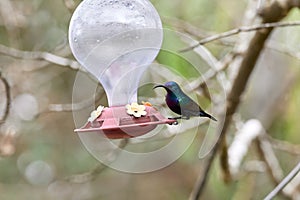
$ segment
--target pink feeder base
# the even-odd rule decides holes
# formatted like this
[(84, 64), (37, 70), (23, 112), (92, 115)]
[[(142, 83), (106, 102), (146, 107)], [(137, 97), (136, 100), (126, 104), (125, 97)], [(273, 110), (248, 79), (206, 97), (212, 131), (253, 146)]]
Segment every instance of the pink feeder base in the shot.
[(127, 114), (125, 106), (118, 106), (112, 107), (104, 108), (101, 115), (92, 123), (88, 122), (82, 127), (73, 131), (80, 133), (83, 132), (97, 132), (105, 134), (107, 138), (112, 139), (130, 138), (140, 136), (145, 134), (156, 128), (157, 124), (177, 124), (177, 120), (173, 119), (168, 119), (163, 116), (154, 108), (150, 106), (146, 106), (147, 115), (138, 118), (131, 116)]

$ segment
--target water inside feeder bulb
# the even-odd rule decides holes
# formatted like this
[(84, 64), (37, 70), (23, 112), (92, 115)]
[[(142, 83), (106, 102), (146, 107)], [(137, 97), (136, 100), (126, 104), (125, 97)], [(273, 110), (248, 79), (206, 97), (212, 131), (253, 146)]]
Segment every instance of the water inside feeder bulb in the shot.
[(121, 1), (117, 0), (84, 0), (75, 11), (71, 19), (69, 30), (69, 40), (71, 49), (74, 55), (83, 67), (97, 78), (105, 89), (108, 98), (109, 106), (118, 106), (137, 101), (137, 90), (141, 76), (146, 69), (153, 61), (158, 53), (162, 43), (162, 26), (160, 18), (156, 10), (148, 0), (125, 0)]

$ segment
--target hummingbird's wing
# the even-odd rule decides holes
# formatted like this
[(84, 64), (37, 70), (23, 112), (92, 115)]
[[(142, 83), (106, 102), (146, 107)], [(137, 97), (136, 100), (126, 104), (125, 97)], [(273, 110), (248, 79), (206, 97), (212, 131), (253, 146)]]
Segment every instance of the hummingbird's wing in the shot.
[(199, 116), (201, 111), (202, 111), (201, 107), (194, 101), (189, 97), (186, 95), (181, 97), (180, 100), (181, 114), (184, 116), (190, 117), (191, 116)]
[(180, 114), (188, 119), (189, 118), (193, 116), (207, 117), (215, 121), (217, 121), (214, 117), (207, 113), (192, 99), (187, 95), (177, 86), (175, 91), (168, 92), (173, 95), (170, 95), (176, 98), (174, 99), (177, 99), (175, 109), (176, 107), (176, 112), (172, 107), (172, 105), (168, 107), (172, 108), (170, 109), (172, 110), (178, 114)]
[(190, 99), (185, 99), (186, 103), (182, 104), (181, 107), (181, 111), (182, 115), (189, 118), (189, 117), (194, 116), (207, 117), (215, 121), (217, 121), (217, 119), (212, 116), (204, 111), (197, 103), (188, 97)]

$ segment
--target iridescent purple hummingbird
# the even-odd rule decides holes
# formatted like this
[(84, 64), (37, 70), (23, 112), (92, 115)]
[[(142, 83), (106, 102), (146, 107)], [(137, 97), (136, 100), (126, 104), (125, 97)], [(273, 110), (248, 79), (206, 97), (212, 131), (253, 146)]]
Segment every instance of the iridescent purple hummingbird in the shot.
[(173, 81), (168, 81), (170, 82), (167, 82), (163, 85), (156, 85), (153, 89), (160, 87), (163, 87), (167, 92), (166, 99), (166, 103), (171, 110), (182, 116), (173, 118), (171, 119), (189, 119), (189, 118), (194, 116), (207, 117), (215, 121), (217, 121), (214, 117), (204, 111), (199, 105), (183, 92), (177, 83)]

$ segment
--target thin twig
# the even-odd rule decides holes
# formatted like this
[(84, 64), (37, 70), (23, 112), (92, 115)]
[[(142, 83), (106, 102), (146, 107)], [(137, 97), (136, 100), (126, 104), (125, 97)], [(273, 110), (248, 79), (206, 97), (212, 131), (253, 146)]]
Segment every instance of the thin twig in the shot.
[(53, 54), (48, 52), (35, 51), (23, 51), (9, 47), (6, 46), (2, 44), (0, 44), (0, 53), (6, 55), (17, 58), (21, 59), (38, 60), (44, 60), (50, 63), (56, 64), (62, 66), (68, 66), (72, 69), (77, 70), (80, 68), (80, 64), (77, 62), (71, 59), (66, 58), (59, 56)]
[(291, 22), (279, 22), (267, 23), (250, 26), (246, 26), (234, 29), (218, 34), (210, 36), (201, 40), (196, 44), (181, 50), (179, 51), (182, 52), (186, 52), (192, 50), (197, 47), (216, 40), (220, 40), (220, 39), (235, 35), (242, 32), (248, 32), (255, 31), (263, 29), (267, 29), (274, 28), (292, 26), (298, 26), (300, 25), (300, 21), (295, 21)]
[(0, 119), (0, 125), (4, 123), (6, 120), (9, 114), (10, 110), (11, 99), (10, 88), (9, 84), (5, 77), (3, 77), (1, 71), (0, 74), (0, 79), (3, 83), (5, 90), (6, 102), (5, 109), (2, 119)]
[(277, 185), (278, 186), (274, 188), (264, 199), (265, 200), (270, 200), (274, 198), (289, 182), (300, 172), (300, 161), (287, 176)]
[(289, 143), (289, 142), (276, 139), (270, 136), (269, 135), (268, 139), (271, 143), (272, 147), (279, 150), (287, 152), (294, 155), (300, 155), (300, 146), (295, 144)]
[(171, 26), (175, 29), (181, 32), (184, 32), (197, 38), (202, 38), (207, 37), (212, 34), (214, 33), (206, 31), (205, 31), (199, 28), (184, 20), (178, 19), (179, 18), (174, 18), (163, 16), (162, 19), (164, 24), (167, 24)]
[(100, 90), (102, 91), (97, 92), (95, 98), (90, 98), (77, 103), (63, 104), (49, 104), (48, 109), (48, 111), (53, 112), (65, 112), (78, 111), (83, 109), (91, 105), (96, 101), (94, 100), (99, 101), (103, 96), (104, 98), (104, 90)]
[[(191, 24), (186, 21), (180, 19), (167, 17), (163, 17), (163, 22), (170, 25), (177, 30), (181, 32), (184, 32), (189, 35), (195, 37), (195, 38), (200, 40), (200, 39), (208, 37), (210, 35), (216, 34), (215, 32), (207, 31), (205, 31)], [(234, 41), (232, 40), (228, 40), (227, 37), (225, 41), (225, 39), (221, 39), (217, 41), (222, 45), (227, 46), (233, 46)]]
[(251, 119), (244, 123), (242, 128), (237, 132), (228, 150), (228, 161), (230, 169), (230, 171), (233, 176), (236, 176), (240, 170), (240, 167), (244, 157), (246, 156), (254, 139), (256, 139), (261, 133), (262, 135), (263, 128), (260, 122), (261, 121), (259, 121), (255, 119)]
[[(266, 133), (265, 132), (260, 136), (258, 137), (256, 141), (257, 143), (257, 149), (258, 153), (260, 156), (264, 161), (266, 163), (267, 171), (269, 174), (272, 180), (275, 184), (276, 185), (279, 183), (283, 176), (283, 172), (281, 168), (278, 160), (269, 142), (265, 137), (266, 137)], [(288, 194), (282, 193), (286, 195)]]
[(14, 46), (19, 46), (21, 35), (20, 29), (20, 25), (24, 24), (25, 19), (22, 15), (24, 13), (20, 13), (20, 9), (17, 9), (17, 6), (15, 6), (14, 2), (9, 0), (1, 0), (0, 3), (0, 13), (2, 24), (6, 30), (8, 35), (9, 35), (8, 39), (10, 44)]
[(217, 148), (215, 148), (208, 154), (208, 158), (205, 163), (207, 164), (204, 166), (204, 170), (201, 174), (201, 176), (199, 175), (197, 180), (191, 193), (189, 197), (189, 200), (198, 200), (200, 197), (203, 191), (205, 184), (206, 183), (209, 176), (208, 175), (212, 165), (214, 159), (214, 155), (215, 155), (214, 151), (217, 151)]
[[(266, 132), (264, 131), (257, 139), (257, 149), (260, 156), (264, 161), (266, 163), (267, 171), (275, 185), (279, 184), (281, 179), (284, 177), (282, 168), (281, 168), (278, 160), (272, 148), (272, 146), (269, 140), (268, 140)], [(293, 194), (293, 188), (290, 186), (284, 189), (280, 194), (284, 197), (288, 198), (292, 198)]]
[(208, 81), (216, 77), (220, 72), (225, 71), (230, 64), (233, 59), (239, 54), (237, 53), (228, 53), (223, 59), (219, 61), (216, 65), (217, 70), (213, 71), (211, 70), (204, 74), (203, 78), (203, 82), (198, 85), (200, 85), (204, 84), (203, 83)]
[(75, 0), (64, 0), (64, 1), (66, 8), (71, 12), (69, 13), (73, 13), (75, 9), (77, 6), (74, 1)]
[[(96, 167), (90, 171), (80, 174), (72, 175), (65, 178), (63, 179), (65, 180), (72, 183), (82, 184), (94, 180), (98, 174), (99, 174), (107, 168), (108, 166), (101, 163), (97, 165), (96, 166)], [(118, 148), (110, 154), (108, 154), (106, 159), (109, 160), (113, 153), (114, 155), (115, 153), (115, 159), (116, 159), (118, 154), (120, 153), (120, 149), (122, 149), (128, 144), (129, 140), (130, 139), (123, 139), (118, 146)], [(114, 160), (113, 161), (110, 162), (113, 162)]]
[[(230, 53), (226, 55), (223, 59), (219, 60), (205, 47), (204, 46), (200, 46), (196, 48), (195, 47), (194, 51), (201, 56), (206, 63), (210, 65), (212, 71), (213, 70), (215, 72), (216, 80), (219, 84), (225, 86), (225, 90), (229, 89), (227, 87), (229, 84), (230, 86), (229, 81), (224, 71), (227, 66), (228, 68), (230, 61), (232, 61), (236, 54), (234, 53)], [(206, 84), (204, 81), (200, 86)]]
[(274, 42), (275, 41), (269, 41), (266, 46), (266, 47), (271, 49), (272, 50), (279, 52), (294, 58), (300, 60), (300, 52), (296, 50), (292, 50), (282, 44)]

